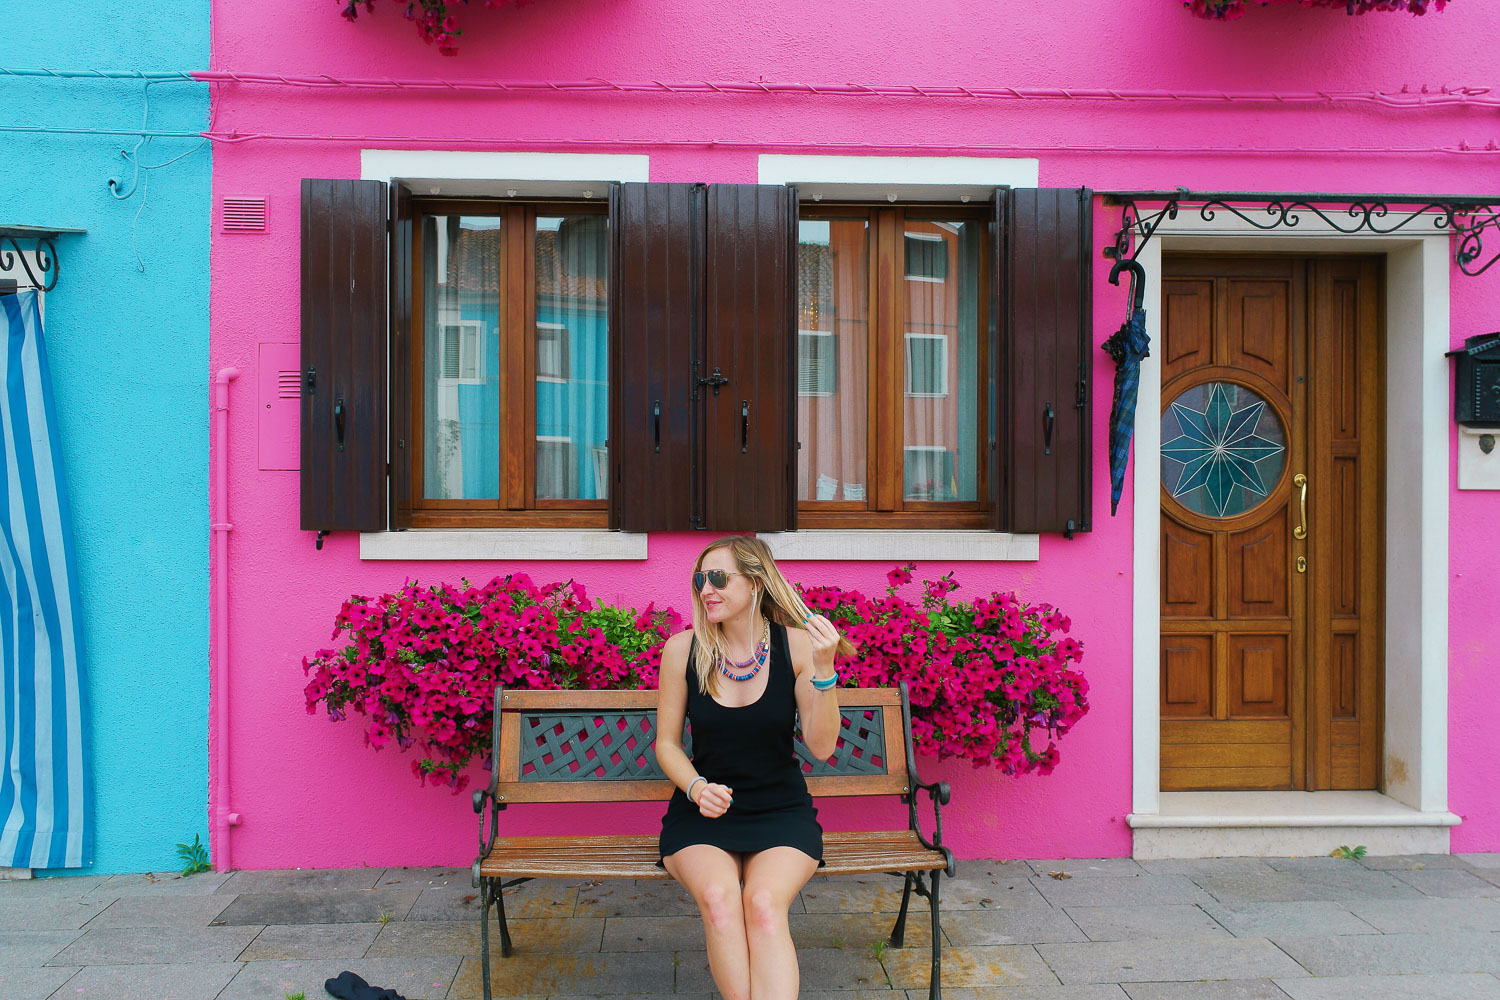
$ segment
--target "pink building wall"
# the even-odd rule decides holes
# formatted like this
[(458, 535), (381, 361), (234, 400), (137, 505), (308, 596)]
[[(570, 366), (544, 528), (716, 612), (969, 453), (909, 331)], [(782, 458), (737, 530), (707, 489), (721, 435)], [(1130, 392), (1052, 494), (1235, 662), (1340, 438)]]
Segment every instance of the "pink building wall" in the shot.
[[(689, 606), (684, 574), (705, 536), (653, 534), (646, 563), (361, 563), (354, 534), (333, 534), (320, 552), (298, 527), (297, 473), (257, 470), (254, 372), (259, 343), (298, 340), (299, 178), (360, 176), (359, 148), (440, 148), (649, 153), (652, 181), (754, 182), (759, 152), (1038, 156), (1044, 187), (1484, 193), (1500, 190), (1500, 153), (1444, 151), (1500, 138), (1495, 107), (1382, 108), (1366, 103), (1304, 105), (613, 93), (542, 96), (342, 90), (334, 93), (228, 83), (215, 87), (216, 132), (281, 136), (215, 145), (211, 372), (234, 364), (229, 450), (231, 741), (234, 867), (468, 864), (476, 843), (469, 798), (417, 787), (405, 756), (365, 749), (358, 727), (304, 714), (300, 658), (327, 644), (335, 611), (349, 594), (390, 591), (408, 577), (434, 582), (523, 570), (539, 580), (577, 578), (608, 602)], [(1234, 92), (1385, 91), (1492, 84), (1500, 76), (1499, 11), (1479, 0), (1456, 0), (1444, 14), (1418, 18), (1271, 7), (1229, 24), (1195, 21), (1170, 0), (991, 3), (985, 0), (880, 6), (849, 0), (822, 3), (542, 0), (520, 10), (464, 9), (460, 56), (447, 60), (423, 45), (389, 2), (349, 26), (327, 0), (290, 0), (282, 5), (215, 4), (212, 69), (256, 73), (461, 80), (749, 80)], [(921, 761), (924, 772), (954, 784), (944, 831), (960, 857), (1116, 856), (1130, 853), (1131, 754), (1132, 495), (1108, 516), (1106, 451), (1095, 445), (1094, 532), (1070, 541), (1043, 535), (1039, 562), (920, 564), (922, 575), (955, 570), (966, 595), (1006, 588), (1065, 609), (1084, 648), (1092, 711), (1061, 745), (1063, 762), (1051, 777), (1015, 780), (959, 762)], [(1500, 791), (1490, 776), (1500, 743), (1491, 708), (1500, 689), (1500, 645), (1489, 622), (1500, 590), (1500, 496), (1454, 490), (1451, 497), (1449, 808), (1465, 818), (1452, 835), (1453, 850), (1500, 850)], [(1500, 328), (1500, 267), (1480, 279), (1453, 273), (1453, 340)], [(887, 564), (788, 563), (792, 579), (879, 589)], [(250, 236), (217, 233), (223, 196), (267, 196), (267, 233)], [(515, 833), (575, 828), (587, 809), (516, 808), (505, 819)], [(1123, 319), (1123, 291), (1107, 285), (1105, 260), (1095, 259), (1095, 343)], [(1094, 441), (1104, 441), (1113, 366), (1095, 356)], [(656, 805), (617, 810), (620, 831), (654, 832), (661, 809)], [(821, 816), (829, 829), (899, 819), (894, 801), (887, 817), (866, 818), (835, 802)], [(1096, 251), (1114, 236), (1119, 211), (1096, 204)]]

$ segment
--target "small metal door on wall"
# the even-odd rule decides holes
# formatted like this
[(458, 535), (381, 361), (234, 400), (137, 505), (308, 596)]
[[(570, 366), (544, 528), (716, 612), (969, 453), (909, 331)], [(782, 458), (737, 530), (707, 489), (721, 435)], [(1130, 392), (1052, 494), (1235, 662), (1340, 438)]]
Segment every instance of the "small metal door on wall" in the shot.
[(1161, 457), (1161, 790), (1369, 789), (1379, 787), (1383, 672), (1383, 336), (1379, 258), (1164, 256)]

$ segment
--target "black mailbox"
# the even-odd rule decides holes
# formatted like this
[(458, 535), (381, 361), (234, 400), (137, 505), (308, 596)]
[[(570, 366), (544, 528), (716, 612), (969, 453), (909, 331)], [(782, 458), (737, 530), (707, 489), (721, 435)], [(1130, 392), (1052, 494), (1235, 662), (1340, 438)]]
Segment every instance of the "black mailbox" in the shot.
[(1448, 352), (1446, 356), (1457, 357), (1455, 391), (1455, 419), (1457, 423), (1470, 426), (1500, 426), (1500, 332), (1467, 338), (1464, 348)]

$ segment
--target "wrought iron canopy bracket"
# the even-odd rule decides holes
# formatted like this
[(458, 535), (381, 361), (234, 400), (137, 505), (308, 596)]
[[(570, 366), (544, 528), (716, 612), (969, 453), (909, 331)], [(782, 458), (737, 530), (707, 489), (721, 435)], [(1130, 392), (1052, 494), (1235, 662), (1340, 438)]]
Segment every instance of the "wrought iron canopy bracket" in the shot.
[[(58, 235), (82, 233), (82, 229), (50, 229), (41, 227), (0, 225), (0, 271), (13, 272), (18, 262), (29, 284), (43, 291), (51, 291), (56, 285), (59, 274), (59, 265), (54, 240)], [(4, 286), (18, 284), (14, 278), (0, 278), (0, 292), (7, 290)], [(27, 257), (28, 253), (33, 256), (36, 266), (35, 272)]]
[[(1122, 206), (1122, 221), (1113, 243), (1102, 250), (1105, 257), (1132, 263), (1165, 221), (1176, 219), (1181, 211), (1196, 211), (1204, 221), (1211, 221), (1224, 210), (1259, 230), (1299, 227), (1304, 215), (1312, 215), (1342, 234), (1389, 235), (1423, 222), (1433, 231), (1450, 231), (1455, 238), (1454, 260), (1461, 272), (1472, 277), (1483, 273), (1500, 260), (1500, 196), (1482, 196), (1320, 193), (1194, 192), (1182, 187), (1174, 191), (1136, 191), (1104, 193), (1105, 204)], [(1487, 228), (1495, 230), (1496, 246), (1486, 261), (1482, 235)]]

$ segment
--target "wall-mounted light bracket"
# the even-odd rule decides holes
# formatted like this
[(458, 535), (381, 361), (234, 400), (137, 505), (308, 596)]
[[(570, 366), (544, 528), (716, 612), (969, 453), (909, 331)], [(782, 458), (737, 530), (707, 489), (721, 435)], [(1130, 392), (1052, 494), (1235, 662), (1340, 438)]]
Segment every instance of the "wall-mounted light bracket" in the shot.
[(51, 291), (56, 285), (59, 274), (59, 263), (54, 241), (59, 235), (84, 233), (83, 229), (63, 229), (16, 225), (0, 225), (0, 272), (12, 273), (10, 278), (0, 278), (0, 284), (17, 285), (8, 290), (15, 291), (20, 284), (13, 274), (18, 264), (29, 285), (43, 291)]

